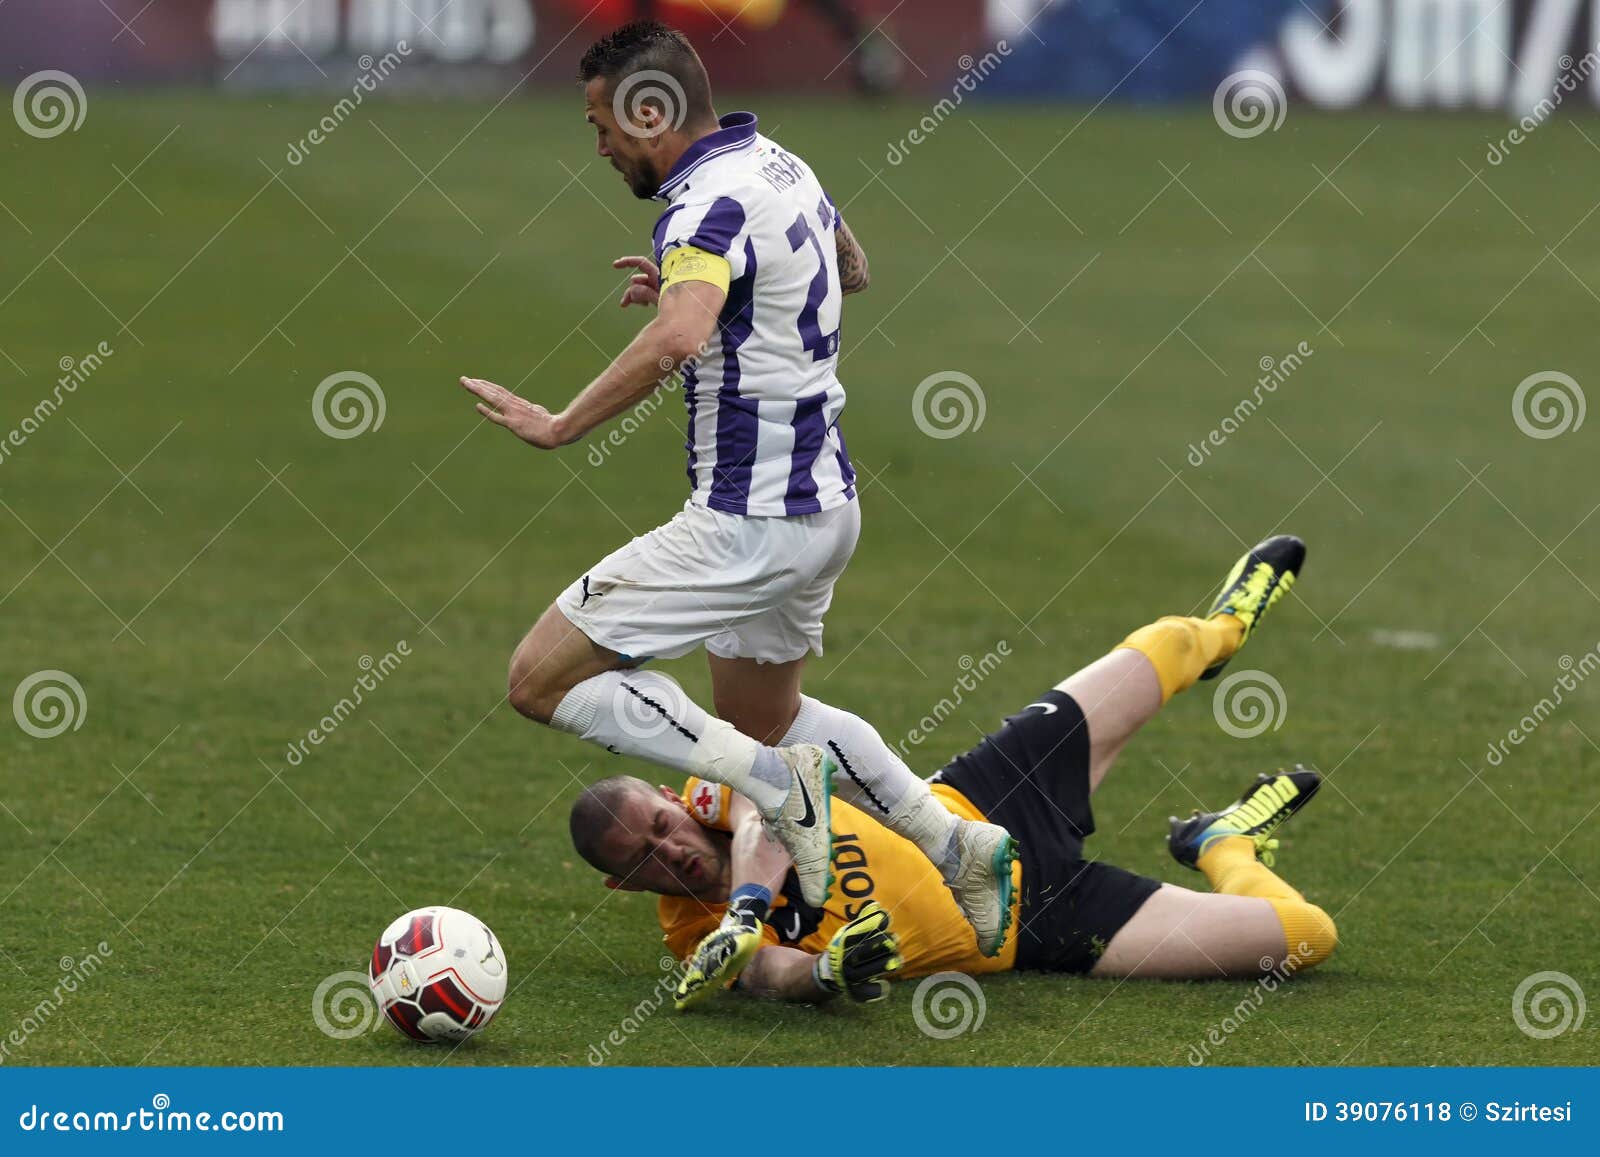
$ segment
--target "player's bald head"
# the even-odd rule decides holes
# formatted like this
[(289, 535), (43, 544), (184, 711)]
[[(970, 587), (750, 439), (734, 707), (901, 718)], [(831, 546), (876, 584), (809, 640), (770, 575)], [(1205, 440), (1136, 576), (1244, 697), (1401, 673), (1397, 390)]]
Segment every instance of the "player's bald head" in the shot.
[[(627, 24), (598, 39), (587, 49), (579, 65), (579, 80), (585, 85), (601, 79), (612, 97), (626, 88), (624, 103), (631, 109), (643, 104), (660, 109), (662, 118), (674, 129), (696, 130), (716, 125), (709, 78), (703, 63), (684, 33), (654, 20), (644, 20)], [(629, 85), (630, 79), (648, 73), (655, 75)]]
[(588, 864), (602, 872), (615, 875), (622, 866), (616, 860), (615, 852), (608, 846), (608, 836), (614, 828), (621, 826), (621, 817), (634, 799), (648, 799), (655, 794), (650, 785), (637, 777), (619, 775), (606, 778), (586, 787), (573, 803), (569, 818), (569, 832), (576, 851)]
[(683, 800), (667, 786), (655, 787), (633, 776), (613, 776), (586, 787), (573, 804), (568, 824), (575, 849), (585, 861), (606, 875), (610, 887), (661, 894), (726, 898), (730, 868), (726, 836), (716, 838), (693, 818)]

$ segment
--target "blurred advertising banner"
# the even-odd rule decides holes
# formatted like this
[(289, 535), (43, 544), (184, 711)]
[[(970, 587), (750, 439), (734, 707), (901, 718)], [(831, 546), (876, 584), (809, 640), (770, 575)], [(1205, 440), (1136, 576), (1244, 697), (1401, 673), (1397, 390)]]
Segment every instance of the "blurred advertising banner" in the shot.
[[(947, 83), (967, 45), (981, 43), (985, 17), (980, 0), (156, 0), (3, 0), (0, 4), (0, 67), (13, 82), (38, 69), (58, 69), (86, 81), (205, 82), (248, 88), (323, 87), (348, 84), (352, 69), (384, 71), (383, 80), (397, 89), (504, 93), (520, 82), (547, 87), (573, 84), (576, 63), (589, 42), (611, 28), (641, 16), (652, 15), (689, 33), (721, 87), (889, 91)], [(384, 70), (386, 59), (405, 65)]]
[(1264, 75), (1294, 98), (1325, 109), (1381, 102), (1409, 109), (1500, 109), (1520, 117), (1566, 103), (1577, 110), (1600, 105), (1600, 0), (1201, 0), (986, 0), (988, 34), (1008, 39), (1015, 51), (987, 88), (991, 94), (1147, 101), (1220, 97), (1226, 81), (1243, 72)]
[(84, 82), (209, 82), (236, 88), (339, 87), (372, 73), (397, 92), (505, 94), (517, 87), (567, 86), (585, 45), (611, 27), (642, 15), (654, 15), (689, 32), (722, 88), (949, 92), (955, 83), (967, 94), (1100, 101), (1218, 100), (1227, 80), (1245, 71), (1303, 102), (1330, 109), (1381, 102), (1409, 109), (1500, 109), (1518, 116), (1600, 104), (1600, 0), (3, 0), (0, 4), (0, 66), (13, 83), (40, 69), (64, 70)]

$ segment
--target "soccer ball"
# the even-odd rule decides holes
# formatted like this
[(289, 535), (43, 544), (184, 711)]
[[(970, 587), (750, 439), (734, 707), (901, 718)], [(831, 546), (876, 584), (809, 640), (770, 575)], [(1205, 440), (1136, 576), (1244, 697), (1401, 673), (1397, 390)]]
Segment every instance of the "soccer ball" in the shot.
[(387, 927), (375, 944), (370, 965), (371, 988), (379, 1009), (402, 1034), (421, 1042), (462, 1041), (484, 1029), (504, 1002), (508, 976), (505, 956), (495, 935), (482, 921), (460, 909), (438, 906), (409, 911)]

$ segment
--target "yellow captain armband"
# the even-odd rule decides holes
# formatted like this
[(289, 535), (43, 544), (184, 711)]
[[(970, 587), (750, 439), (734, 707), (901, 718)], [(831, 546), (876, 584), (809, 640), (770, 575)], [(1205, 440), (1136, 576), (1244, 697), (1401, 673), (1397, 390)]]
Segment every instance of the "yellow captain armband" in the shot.
[(694, 281), (708, 282), (725, 292), (729, 289), (731, 278), (731, 267), (726, 259), (692, 246), (680, 246), (673, 249), (664, 257), (660, 273), (662, 292), (679, 282)]

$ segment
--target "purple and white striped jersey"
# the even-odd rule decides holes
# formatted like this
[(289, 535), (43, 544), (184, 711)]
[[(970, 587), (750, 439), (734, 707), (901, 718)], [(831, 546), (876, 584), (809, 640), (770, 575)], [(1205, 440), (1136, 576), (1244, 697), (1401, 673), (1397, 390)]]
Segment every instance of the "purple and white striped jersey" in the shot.
[(807, 165), (758, 132), (756, 116), (740, 112), (721, 117), (719, 129), (694, 143), (675, 164), (656, 196), (670, 203), (653, 230), (656, 263), (678, 246), (691, 246), (726, 258), (732, 275), (727, 300), (706, 351), (683, 375), (688, 419), (688, 470), (694, 503), (729, 513), (756, 516), (794, 516), (832, 509), (855, 498), (854, 475), (838, 423), (846, 395), (836, 375), (842, 298), (834, 243), (839, 214)]

